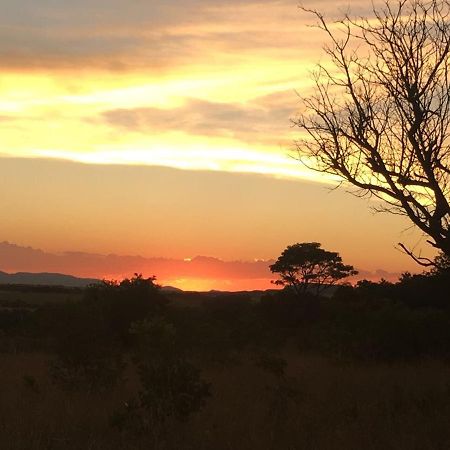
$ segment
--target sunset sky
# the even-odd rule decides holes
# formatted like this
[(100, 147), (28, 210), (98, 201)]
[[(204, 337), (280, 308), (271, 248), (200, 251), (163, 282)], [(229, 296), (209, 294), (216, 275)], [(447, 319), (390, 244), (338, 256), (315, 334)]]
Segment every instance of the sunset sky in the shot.
[[(269, 273), (240, 267), (238, 261), (248, 266), (275, 259), (289, 243), (319, 241), (327, 249), (340, 252), (345, 261), (366, 272), (418, 270), (412, 261), (393, 247), (400, 240), (425, 251), (424, 239), (401, 216), (373, 215), (366, 200), (357, 199), (343, 190), (329, 192), (334, 182), (303, 167), (292, 157), (296, 132), (290, 122), (298, 107), (298, 96), (312, 92), (311, 71), (324, 58), (322, 33), (310, 26), (314, 18), (299, 9), (297, 0), (264, 1), (170, 0), (3, 0), (0, 21), (0, 169), (1, 207), (0, 239), (13, 245), (0, 247), (5, 252), (30, 247), (51, 255), (62, 255), (59, 269), (48, 259), (17, 258), (0, 256), (0, 271), (51, 270), (78, 275), (120, 277), (140, 270), (156, 276), (161, 282), (191, 289), (268, 287)], [(349, 9), (356, 14), (368, 14), (367, 2), (334, 2), (323, 0), (303, 2), (304, 6), (321, 9), (332, 18)], [(131, 260), (136, 265), (109, 265), (92, 255), (139, 255), (147, 260)], [(215, 258), (213, 263), (203, 260), (196, 270), (186, 269), (196, 256)], [(89, 265), (69, 260), (69, 255), (90, 255)], [(221, 272), (217, 260), (242, 269)], [(158, 266), (158, 257), (166, 260)]]

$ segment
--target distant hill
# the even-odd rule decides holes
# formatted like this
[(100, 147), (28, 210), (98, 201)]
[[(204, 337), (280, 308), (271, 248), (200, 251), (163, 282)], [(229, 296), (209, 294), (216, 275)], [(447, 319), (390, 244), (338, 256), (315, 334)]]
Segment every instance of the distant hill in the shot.
[(99, 283), (101, 280), (90, 278), (79, 278), (74, 276), (56, 273), (38, 273), (20, 272), (11, 274), (0, 271), (0, 284), (9, 284), (32, 285), (58, 286), (77, 287), (85, 287), (90, 284)]
[(184, 292), (183, 290), (172, 286), (161, 286), (161, 290), (166, 293), (180, 293)]

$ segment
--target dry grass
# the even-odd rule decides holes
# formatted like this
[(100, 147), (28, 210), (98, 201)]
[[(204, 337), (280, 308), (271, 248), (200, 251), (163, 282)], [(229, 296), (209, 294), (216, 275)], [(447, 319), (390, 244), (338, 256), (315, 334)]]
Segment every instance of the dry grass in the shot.
[[(263, 371), (250, 362), (224, 367), (209, 367), (204, 372), (204, 377), (212, 383), (213, 396), (202, 411), (186, 423), (169, 425), (165, 439), (150, 442), (146, 437), (137, 437), (119, 432), (109, 426), (109, 415), (136, 392), (137, 384), (132, 373), (128, 374), (128, 381), (114, 390), (101, 395), (82, 393), (69, 394), (52, 385), (47, 374), (47, 356), (40, 354), (3, 355), (0, 359), (0, 444), (1, 450), (82, 449), (146, 449), (150, 448), (208, 450), (285, 449), (406, 450), (449, 449), (450, 442), (450, 366), (436, 360), (413, 364), (373, 365), (340, 364), (320, 357), (291, 355), (287, 357), (289, 363), (287, 377), (280, 379)], [(292, 389), (296, 392), (296, 396), (289, 397)]]

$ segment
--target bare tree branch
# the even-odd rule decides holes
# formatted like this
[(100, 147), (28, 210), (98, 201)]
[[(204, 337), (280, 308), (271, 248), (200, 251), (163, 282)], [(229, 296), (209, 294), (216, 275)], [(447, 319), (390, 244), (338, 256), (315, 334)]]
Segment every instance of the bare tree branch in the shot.
[[(328, 36), (329, 44), (325, 49), (332, 65), (319, 65), (315, 74), (315, 94), (302, 98), (303, 107), (293, 123), (303, 131), (302, 138), (296, 141), (298, 159), (309, 168), (336, 176), (357, 188), (360, 196), (373, 196), (383, 201), (382, 210), (407, 216), (416, 227), (429, 236), (431, 245), (450, 256), (450, 0), (399, 0), (395, 3), (386, 0), (383, 8), (374, 8), (372, 18), (351, 18), (348, 14), (332, 27), (321, 13), (315, 10), (306, 10), (316, 17), (318, 26)], [(401, 246), (416, 262), (429, 264), (426, 258), (415, 257), (412, 252)]]

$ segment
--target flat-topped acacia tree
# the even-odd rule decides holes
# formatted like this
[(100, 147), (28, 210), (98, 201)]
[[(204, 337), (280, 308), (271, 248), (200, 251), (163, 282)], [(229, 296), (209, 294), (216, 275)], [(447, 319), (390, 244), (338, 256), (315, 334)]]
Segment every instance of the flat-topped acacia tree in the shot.
[[(341, 21), (329, 23), (320, 12), (313, 10), (318, 25), (327, 35), (329, 44), (324, 48), (329, 60), (316, 67), (314, 94), (302, 98), (303, 107), (293, 122), (303, 131), (303, 137), (296, 142), (299, 160), (312, 169), (337, 176), (348, 185), (356, 186), (358, 195), (375, 197), (381, 200), (375, 209), (405, 216), (428, 237), (427, 242), (450, 257), (450, 0), (385, 0), (383, 7), (374, 6), (371, 16), (366, 18), (345, 16)], [(434, 265), (434, 261), (415, 254), (403, 244), (398, 245), (421, 265)]]
[(320, 243), (314, 242), (309, 243), (298, 243), (287, 247), (282, 253), (276, 262), (270, 266), (271, 273), (278, 273), (281, 278), (273, 282), (276, 284), (286, 286), (291, 286), (298, 295), (304, 294), (311, 288), (316, 291), (317, 295), (330, 286), (347, 277), (359, 273), (350, 265), (345, 265), (337, 252), (332, 252), (322, 249)]

